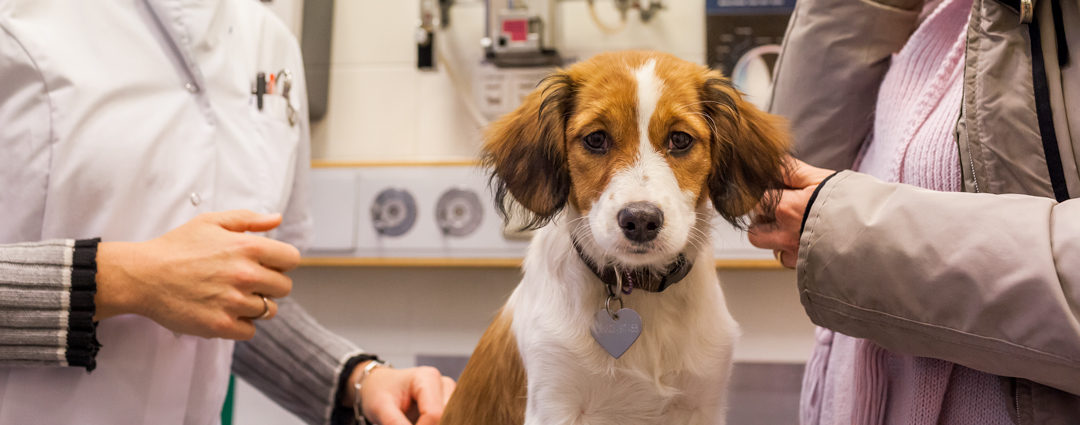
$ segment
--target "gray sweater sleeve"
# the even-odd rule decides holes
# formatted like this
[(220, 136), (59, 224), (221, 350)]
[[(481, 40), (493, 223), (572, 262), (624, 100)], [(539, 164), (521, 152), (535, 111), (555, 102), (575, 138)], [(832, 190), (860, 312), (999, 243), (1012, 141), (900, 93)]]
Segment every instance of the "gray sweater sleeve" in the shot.
[(94, 297), (96, 290), (96, 255), (98, 240), (75, 240), (67, 239), (38, 242), (0, 245), (0, 366), (61, 366), (84, 367), (89, 371), (94, 369), (98, 346), (93, 319), (95, 312)]
[(345, 339), (332, 333), (320, 325), (300, 306), (288, 298), (278, 299), (279, 310), (276, 317), (271, 320), (257, 321), (257, 333), (253, 339), (237, 343), (234, 353), (232, 369), (233, 373), (251, 384), (274, 401), (310, 424), (328, 424), (337, 404), (339, 384), (346, 364), (351, 359), (362, 354), (361, 350)]

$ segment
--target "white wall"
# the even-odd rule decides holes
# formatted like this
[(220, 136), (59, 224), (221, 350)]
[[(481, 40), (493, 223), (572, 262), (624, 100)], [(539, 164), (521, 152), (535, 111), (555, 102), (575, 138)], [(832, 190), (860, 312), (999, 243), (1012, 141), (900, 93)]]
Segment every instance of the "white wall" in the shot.
[[(313, 155), (318, 158), (340, 160), (388, 160), (443, 159), (449, 157), (474, 157), (481, 131), (462, 106), (463, 98), (456, 91), (442, 68), (435, 72), (417, 71), (416, 66), (415, 26), (419, 16), (420, 0), (336, 0), (333, 28), (329, 102), (326, 119), (313, 125)], [(564, 1), (559, 8), (563, 24), (561, 54), (583, 59), (601, 51), (634, 48), (663, 50), (695, 62), (704, 62), (704, 2), (699, 0), (667, 0), (668, 8), (646, 26), (634, 17), (624, 32), (614, 35), (603, 34), (589, 20), (584, 1)], [(461, 82), (471, 87), (471, 75), (483, 56), (478, 40), (484, 35), (483, 1), (460, 0), (451, 12), (451, 28), (435, 42), (448, 43), (448, 58), (459, 71)], [(617, 16), (610, 0), (598, 0), (597, 7), (604, 22), (616, 22)]]
[[(443, 159), (475, 156), (481, 132), (462, 106), (462, 100), (443, 71), (423, 72), (415, 69), (416, 51), (413, 35), (419, 12), (419, 0), (336, 0), (328, 113), (324, 121), (313, 124), (313, 156), (317, 159), (349, 161)], [(295, 283), (293, 296), (323, 324), (400, 367), (412, 366), (416, 354), (468, 354), (519, 278), (517, 269), (413, 268), (303, 268), (292, 273)], [(804, 362), (813, 343), (813, 329), (799, 303), (794, 273), (786, 270), (719, 272), (730, 309), (745, 331), (734, 353), (737, 361)], [(561, 5), (563, 54), (583, 59), (599, 51), (632, 48), (662, 49), (694, 62), (704, 62), (704, 0), (666, 0), (668, 8), (647, 26), (634, 19), (623, 34), (604, 35), (590, 23), (583, 1), (568, 0)], [(449, 40), (456, 69), (474, 70), (482, 56), (478, 42), (483, 30), (483, 1), (459, 0), (452, 16), (453, 30), (441, 40)], [(237, 395), (236, 424), (297, 424), (301, 423), (241, 382)], [(599, 0), (600, 17), (607, 22), (616, 22), (611, 1)]]

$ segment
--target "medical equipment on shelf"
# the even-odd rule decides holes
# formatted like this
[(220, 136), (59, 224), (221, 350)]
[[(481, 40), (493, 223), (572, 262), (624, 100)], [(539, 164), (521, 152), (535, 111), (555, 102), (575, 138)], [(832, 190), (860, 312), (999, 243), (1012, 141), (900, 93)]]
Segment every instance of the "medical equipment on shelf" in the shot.
[(556, 50), (556, 12), (557, 0), (488, 0), (486, 12), (486, 36), (481, 41), (487, 59), (498, 67), (546, 67), (563, 65), (563, 60)]
[[(557, 43), (559, 30), (558, 5), (562, 0), (485, 0), (485, 36), (480, 40), (486, 60), (498, 67), (516, 68), (525, 67), (550, 67), (564, 65), (564, 59), (559, 53)], [(418, 55), (417, 66), (421, 69), (434, 69), (440, 49), (436, 47), (438, 30), (449, 27), (449, 11), (456, 0), (421, 0), (420, 15), (416, 32)], [(619, 14), (619, 23), (616, 27), (607, 25), (598, 17), (596, 0), (584, 0), (595, 25), (604, 33), (615, 34), (625, 29), (630, 9), (638, 9), (641, 22), (648, 23), (664, 8), (663, 0), (612, 0), (613, 5)]]
[(796, 0), (708, 0), (706, 7), (706, 37), (707, 61), (709, 65), (720, 70), (731, 79), (734, 85), (756, 106), (764, 108), (771, 90), (772, 71), (777, 59), (782, 40)]

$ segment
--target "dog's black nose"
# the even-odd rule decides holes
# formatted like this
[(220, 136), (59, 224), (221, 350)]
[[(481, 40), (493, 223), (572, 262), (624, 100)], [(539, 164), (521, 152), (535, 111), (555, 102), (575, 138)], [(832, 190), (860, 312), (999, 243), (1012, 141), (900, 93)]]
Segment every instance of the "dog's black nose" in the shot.
[(647, 242), (656, 238), (663, 224), (663, 213), (656, 205), (646, 202), (634, 202), (627, 205), (617, 213), (617, 219), (625, 237), (634, 242)]

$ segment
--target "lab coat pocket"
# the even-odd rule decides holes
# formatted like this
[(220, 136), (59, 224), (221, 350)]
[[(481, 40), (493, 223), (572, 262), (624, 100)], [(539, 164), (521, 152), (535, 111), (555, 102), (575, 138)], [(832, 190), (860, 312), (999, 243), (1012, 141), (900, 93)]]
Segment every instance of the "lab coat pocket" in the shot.
[(289, 99), (279, 95), (263, 95), (263, 106), (260, 110), (254, 100), (250, 109), (259, 145), (257, 150), (262, 156), (257, 158), (261, 163), (258, 167), (263, 186), (261, 193), (261, 206), (268, 212), (284, 212), (291, 194), (296, 167), (298, 145), (301, 138), (299, 117), (295, 115), (299, 108), (289, 108)]

